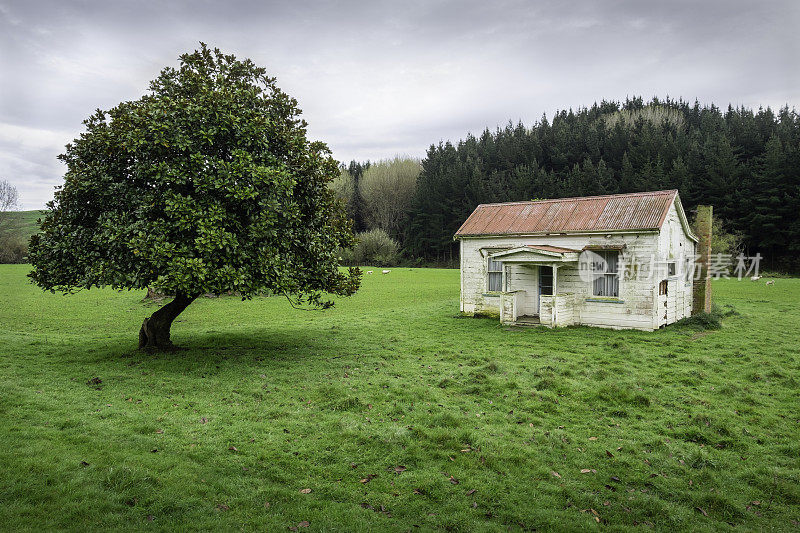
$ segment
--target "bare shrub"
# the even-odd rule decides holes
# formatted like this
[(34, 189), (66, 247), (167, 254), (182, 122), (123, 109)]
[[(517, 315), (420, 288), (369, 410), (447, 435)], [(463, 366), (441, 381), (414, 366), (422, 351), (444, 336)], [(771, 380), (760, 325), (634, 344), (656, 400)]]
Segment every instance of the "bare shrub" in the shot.
[(394, 159), (381, 161), (370, 166), (365, 172), (359, 183), (359, 193), (364, 202), (365, 216), (368, 227), (375, 229), (379, 228), (390, 234), (397, 234), (401, 228), (416, 189), (417, 179), (421, 170), (420, 162), (416, 159), (405, 157), (395, 157)]
[(625, 128), (630, 128), (634, 127), (637, 121), (642, 120), (650, 123), (658, 127), (668, 123), (678, 129), (682, 129), (685, 123), (685, 119), (681, 111), (660, 105), (648, 105), (640, 109), (634, 110), (622, 109), (616, 112), (603, 117), (604, 122), (609, 129), (614, 128), (617, 123), (621, 123)]
[(338, 199), (342, 200), (346, 207), (348, 216), (352, 219), (355, 215), (355, 179), (347, 170), (341, 169), (339, 176), (335, 178), (330, 182), (329, 187)]

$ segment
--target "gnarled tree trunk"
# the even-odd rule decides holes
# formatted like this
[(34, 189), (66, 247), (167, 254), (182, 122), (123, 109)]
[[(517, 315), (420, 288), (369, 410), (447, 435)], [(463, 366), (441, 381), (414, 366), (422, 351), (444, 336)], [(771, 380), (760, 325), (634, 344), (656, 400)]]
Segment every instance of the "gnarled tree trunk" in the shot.
[(175, 297), (171, 302), (161, 307), (148, 318), (145, 318), (139, 333), (139, 348), (154, 350), (168, 350), (174, 348), (170, 338), (170, 329), (173, 322), (178, 315), (185, 310), (192, 301), (197, 298), (197, 294), (192, 296), (179, 293)]

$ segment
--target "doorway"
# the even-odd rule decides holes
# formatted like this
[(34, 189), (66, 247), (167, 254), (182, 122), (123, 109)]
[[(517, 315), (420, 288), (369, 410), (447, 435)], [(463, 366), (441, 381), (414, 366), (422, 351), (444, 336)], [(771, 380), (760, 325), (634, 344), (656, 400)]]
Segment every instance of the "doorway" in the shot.
[(553, 295), (554, 290), (553, 283), (553, 266), (539, 266), (539, 276), (538, 291), (539, 295)]
[(519, 316), (538, 317), (540, 313), (540, 295), (551, 295), (553, 292), (553, 269), (549, 266), (527, 265), (520, 265), (515, 273), (515, 283), (522, 292), (519, 302)]

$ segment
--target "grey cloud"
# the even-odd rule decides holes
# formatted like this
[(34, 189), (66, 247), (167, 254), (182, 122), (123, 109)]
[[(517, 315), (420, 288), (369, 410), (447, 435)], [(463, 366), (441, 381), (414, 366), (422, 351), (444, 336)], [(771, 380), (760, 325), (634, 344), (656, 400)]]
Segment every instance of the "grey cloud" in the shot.
[(25, 208), (40, 208), (60, 181), (63, 168), (55, 159), (66, 141), (81, 132), (81, 123), (96, 107), (107, 108), (145, 93), (148, 83), (165, 65), (174, 65), (180, 53), (195, 49), (199, 40), (265, 66), (285, 90), (300, 100), (311, 136), (329, 143), (337, 159), (379, 159), (399, 153), (422, 156), (430, 144), (522, 119), (528, 124), (559, 109), (589, 105), (600, 99), (623, 99), (629, 95), (680, 97), (723, 105), (796, 105), (800, 96), (798, 71), (800, 4), (795, 1), (603, 1), (422, 1), (399, 2), (305, 1), (291, 2), (247, 1), (103, 2), (0, 1), (0, 175), (17, 184)]

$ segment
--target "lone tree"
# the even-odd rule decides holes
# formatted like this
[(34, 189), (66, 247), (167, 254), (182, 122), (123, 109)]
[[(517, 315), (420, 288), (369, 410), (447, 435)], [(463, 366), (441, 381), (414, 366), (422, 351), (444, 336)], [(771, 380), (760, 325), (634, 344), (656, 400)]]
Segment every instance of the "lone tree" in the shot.
[(17, 189), (8, 181), (3, 178), (0, 182), (0, 213), (4, 213), (17, 207), (18, 196)]
[(279, 89), (263, 68), (201, 44), (200, 50), (181, 56), (179, 68), (166, 67), (150, 85), (149, 94), (106, 111), (99, 110), (84, 122), (86, 129), (59, 157), (67, 166), (64, 184), (58, 191), (41, 223), (41, 232), (30, 240), (30, 259), (34, 266), (30, 276), (41, 288), (68, 293), (78, 289), (109, 286), (119, 290), (152, 287), (175, 298), (144, 320), (139, 335), (139, 348), (171, 349), (170, 328), (175, 318), (200, 294), (234, 292), (246, 299), (266, 291), (285, 295), (294, 304), (322, 308), (333, 306), (322, 294), (351, 295), (359, 288), (360, 272), (355, 268), (344, 274), (338, 270), (337, 249), (354, 245), (354, 237), (343, 207), (327, 185), (340, 172), (325, 143), (309, 141), (297, 102)]

